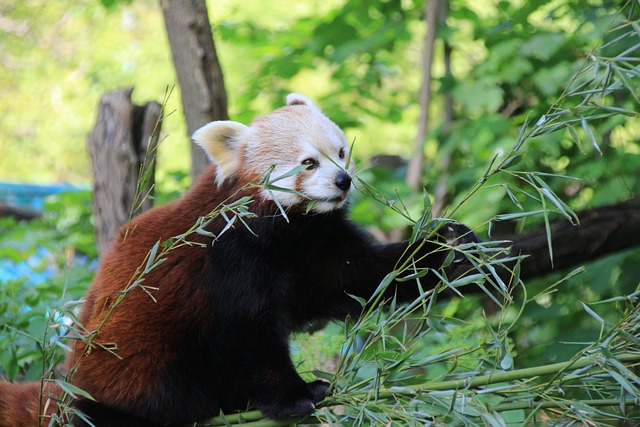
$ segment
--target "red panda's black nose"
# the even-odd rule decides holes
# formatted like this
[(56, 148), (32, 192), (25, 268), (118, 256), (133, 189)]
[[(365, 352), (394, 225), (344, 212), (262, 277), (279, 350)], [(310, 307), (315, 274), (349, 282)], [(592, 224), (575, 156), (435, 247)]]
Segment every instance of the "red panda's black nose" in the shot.
[(345, 192), (349, 190), (352, 181), (350, 176), (345, 172), (341, 171), (336, 178), (335, 183), (336, 186), (341, 190)]

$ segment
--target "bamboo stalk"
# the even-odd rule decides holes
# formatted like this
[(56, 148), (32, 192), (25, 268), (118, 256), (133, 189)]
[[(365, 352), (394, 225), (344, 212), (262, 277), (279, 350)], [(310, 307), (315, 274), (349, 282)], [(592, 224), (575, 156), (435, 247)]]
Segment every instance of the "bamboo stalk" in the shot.
[[(204, 427), (212, 427), (228, 425), (232, 426), (255, 427), (275, 427), (295, 424), (299, 422), (310, 423), (319, 422), (315, 417), (302, 419), (296, 418), (277, 420), (266, 419), (259, 411), (251, 411), (239, 414), (234, 414), (224, 417), (217, 417), (208, 422), (198, 425)], [(492, 410), (499, 412), (530, 409), (550, 409), (561, 408), (571, 404), (571, 402), (559, 401), (535, 402), (529, 401), (521, 402), (505, 403), (494, 406)], [(622, 403), (627, 406), (640, 406), (640, 397), (635, 398), (629, 398), (620, 400), (616, 399), (603, 399), (581, 400), (577, 402), (584, 405), (593, 407), (618, 406)], [(223, 418), (227, 423), (222, 422)]]
[[(526, 368), (510, 371), (493, 373), (465, 379), (443, 381), (417, 385), (410, 385), (402, 388), (412, 390), (416, 393), (430, 391), (436, 391), (453, 390), (474, 388), (497, 383), (525, 379), (534, 377), (559, 373), (568, 369), (579, 369), (594, 364), (594, 360), (587, 358), (584, 358), (573, 361), (563, 362), (536, 367)], [(616, 357), (618, 361), (625, 362), (640, 362), (640, 354), (623, 354)], [(399, 393), (390, 391), (382, 391), (379, 396), (391, 396)]]
[[(469, 378), (428, 383), (403, 387), (399, 390), (385, 390), (378, 392), (377, 400), (389, 399), (401, 395), (414, 395), (424, 392), (454, 390), (475, 388), (492, 384), (555, 374), (571, 369), (579, 369), (596, 363), (593, 359), (583, 358), (572, 361), (563, 362), (536, 367), (500, 372)], [(294, 418), (282, 420), (266, 420), (260, 411), (249, 411), (244, 413), (232, 414), (213, 418), (202, 426), (214, 426), (241, 425), (245, 427), (271, 427), (294, 424), (303, 421), (313, 423), (315, 418)], [(492, 410), (504, 411), (524, 409), (559, 408), (568, 404), (563, 401), (553, 401), (541, 402), (526, 401), (522, 402), (506, 403), (495, 405)], [(630, 398), (621, 400), (613, 399), (581, 400), (577, 402), (590, 406), (616, 406), (622, 402), (629, 406), (640, 406), (640, 398)], [(627, 363), (640, 362), (640, 354), (619, 354), (615, 360)], [(329, 407), (340, 403), (329, 397), (323, 407)], [(348, 397), (365, 397), (371, 393), (354, 393)]]
[(211, 419), (205, 425), (226, 425), (227, 422), (231, 424), (246, 421), (252, 421), (264, 418), (264, 415), (258, 410), (244, 412), (218, 416)]
[[(566, 401), (553, 401), (539, 402), (526, 401), (522, 402), (504, 403), (492, 407), (493, 410), (502, 412), (503, 411), (530, 409), (544, 409), (561, 408), (572, 404), (572, 402)], [(619, 399), (606, 399), (578, 400), (574, 402), (589, 406), (597, 407), (608, 406), (619, 406), (622, 402), (627, 406), (640, 406), (640, 397), (635, 398)]]

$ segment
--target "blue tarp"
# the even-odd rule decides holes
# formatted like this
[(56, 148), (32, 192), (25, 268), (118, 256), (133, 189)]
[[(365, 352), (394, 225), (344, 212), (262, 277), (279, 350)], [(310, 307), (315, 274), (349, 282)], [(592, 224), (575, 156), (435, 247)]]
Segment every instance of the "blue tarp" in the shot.
[(47, 196), (61, 192), (78, 190), (77, 188), (69, 184), (45, 185), (6, 183), (0, 183), (0, 202), (14, 207), (34, 210), (39, 211), (43, 210), (44, 200)]
[[(17, 208), (29, 209), (35, 211), (42, 211), (46, 197), (55, 194), (67, 191), (77, 191), (78, 188), (69, 184), (45, 185), (6, 183), (0, 183), (0, 202)], [(20, 261), (0, 258), (0, 282), (21, 277), (27, 278), (27, 284), (36, 284), (44, 282), (56, 274), (54, 263), (43, 268), (32, 268), (47, 263), (47, 259), (51, 257), (50, 249), (41, 247), (31, 254), (28, 259)], [(21, 244), (16, 241), (16, 245)]]

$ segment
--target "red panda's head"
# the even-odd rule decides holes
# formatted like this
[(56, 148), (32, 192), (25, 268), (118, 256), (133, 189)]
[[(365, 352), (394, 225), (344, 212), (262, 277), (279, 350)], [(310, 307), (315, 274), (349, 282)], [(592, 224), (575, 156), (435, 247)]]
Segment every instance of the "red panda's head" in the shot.
[(211, 122), (195, 132), (193, 138), (206, 152), (217, 168), (216, 182), (219, 186), (228, 177), (262, 177), (268, 174), (272, 184), (271, 189), (263, 189), (259, 197), (275, 200), (286, 209), (299, 205), (310, 205), (312, 212), (327, 212), (342, 207), (351, 188), (353, 164), (350, 160), (350, 148), (342, 130), (322, 113), (306, 96), (291, 93), (287, 98), (287, 105), (267, 115), (259, 117), (249, 126), (231, 121)]

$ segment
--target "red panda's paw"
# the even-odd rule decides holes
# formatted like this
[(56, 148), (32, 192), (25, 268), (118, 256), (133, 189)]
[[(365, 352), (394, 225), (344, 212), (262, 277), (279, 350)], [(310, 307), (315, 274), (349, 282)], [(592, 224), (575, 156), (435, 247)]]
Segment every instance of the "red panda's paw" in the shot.
[(317, 403), (324, 399), (327, 391), (330, 385), (330, 383), (326, 381), (322, 380), (317, 380), (307, 384), (307, 389), (311, 395), (312, 401), (315, 403)]
[(257, 408), (267, 417), (273, 419), (280, 419), (311, 414), (315, 409), (315, 404), (323, 399), (329, 386), (328, 382), (322, 380), (318, 380), (305, 384), (300, 388), (297, 387), (289, 390), (279, 390), (277, 394), (270, 396), (262, 401), (256, 402)]
[[(449, 246), (454, 248), (472, 243), (481, 243), (482, 241), (474, 232), (465, 225), (459, 223), (451, 222), (442, 226), (438, 233), (440, 239)], [(453, 261), (456, 264), (462, 263), (466, 260), (466, 256), (459, 250), (455, 249), (455, 253)]]
[(269, 402), (259, 403), (256, 406), (265, 416), (271, 419), (282, 419), (297, 416), (302, 416), (311, 414), (315, 409), (315, 405), (311, 399), (303, 397), (294, 397), (289, 399), (276, 398)]
[(438, 233), (439, 236), (448, 244), (452, 246), (458, 246), (470, 243), (479, 243), (483, 241), (470, 229), (466, 225), (454, 222), (450, 222), (442, 226)]

